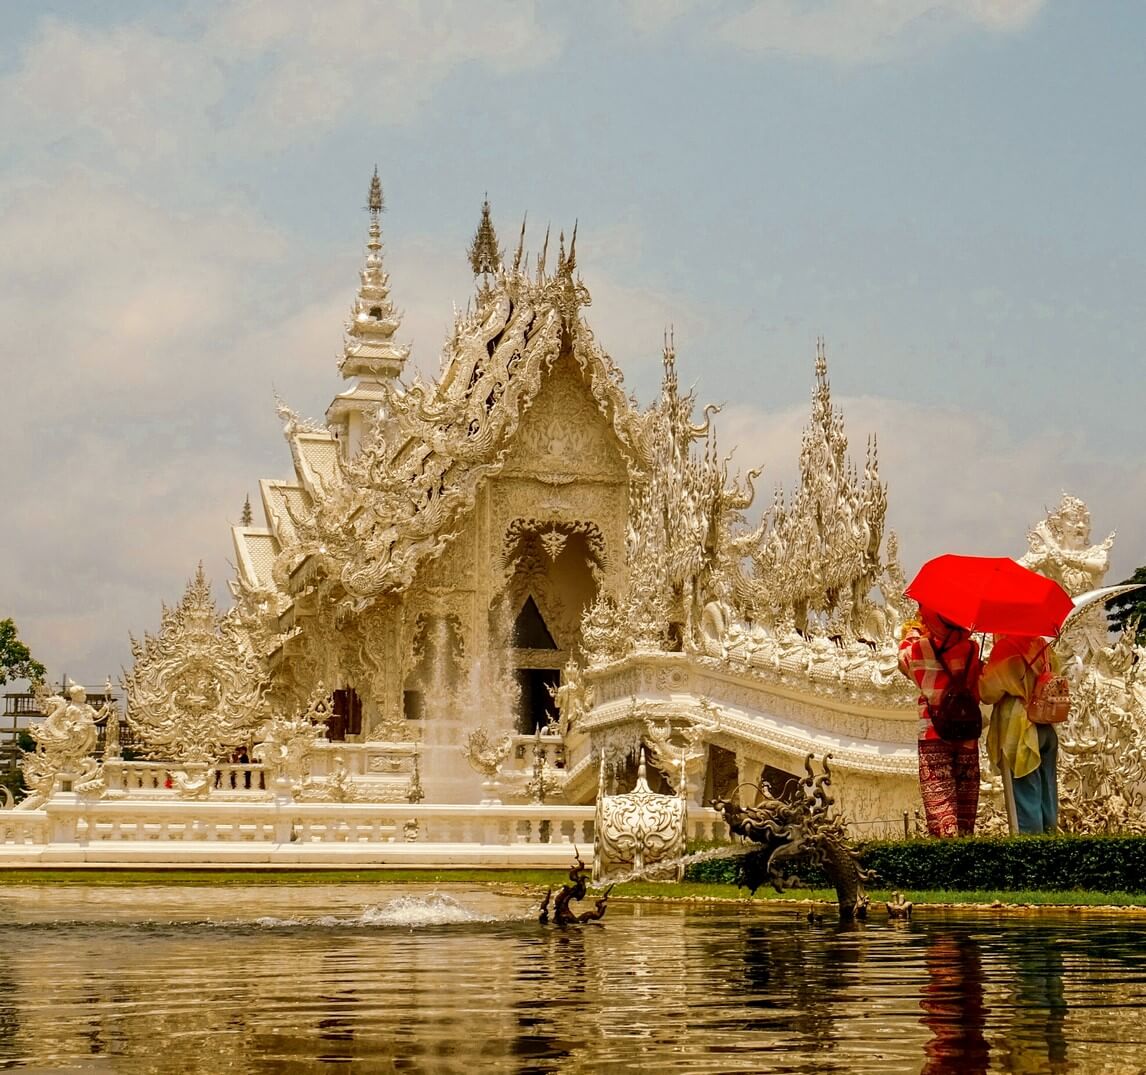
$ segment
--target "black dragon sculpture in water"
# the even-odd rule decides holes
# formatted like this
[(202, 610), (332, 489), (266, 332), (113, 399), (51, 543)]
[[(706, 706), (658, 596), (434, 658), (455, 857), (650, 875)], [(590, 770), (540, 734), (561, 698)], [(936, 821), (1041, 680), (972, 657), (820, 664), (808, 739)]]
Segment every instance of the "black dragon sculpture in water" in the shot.
[[(577, 915), (572, 911), (570, 905), (574, 900), (579, 901), (583, 900), (587, 893), (590, 874), (575, 848), (575, 861), (568, 874), (570, 883), (563, 885), (553, 902), (553, 924), (561, 927), (600, 920), (606, 913), (608, 898), (613, 886), (609, 885), (595, 903), (594, 909)], [(550, 922), (550, 899), (554, 895), (551, 887), (546, 893), (539, 912), (539, 921), (543, 926)]]
[(732, 833), (762, 846), (737, 860), (737, 883), (754, 891), (768, 881), (779, 891), (799, 885), (798, 877), (787, 872), (800, 864), (820, 866), (836, 890), (841, 922), (865, 919), (869, 901), (863, 886), (875, 873), (860, 866), (858, 854), (846, 836), (845, 818), (833, 809), (834, 799), (827, 789), (831, 782), (830, 753), (823, 758), (823, 774), (815, 775), (811, 753), (804, 759), (807, 776), (795, 783), (796, 794), (783, 798), (774, 797), (766, 786), (758, 789), (759, 801), (753, 806), (740, 806), (725, 800), (714, 800), (712, 806), (720, 812)]

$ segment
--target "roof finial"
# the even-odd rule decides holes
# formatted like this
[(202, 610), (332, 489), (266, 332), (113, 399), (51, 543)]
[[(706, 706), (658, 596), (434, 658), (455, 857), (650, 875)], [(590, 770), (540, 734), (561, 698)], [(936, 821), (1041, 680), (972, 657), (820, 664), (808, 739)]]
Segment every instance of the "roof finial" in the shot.
[(253, 516), (249, 493), (245, 499), (241, 517), (241, 525), (245, 527), (250, 527), (253, 523)]
[(502, 259), (490, 213), (490, 205), (487, 193), (484, 197), (481, 213), (481, 218), (473, 239), (467, 251), (471, 267), (475, 276), (493, 274), (497, 272), (501, 265)]
[(568, 253), (563, 269), (566, 275), (571, 275), (576, 265), (576, 250), (577, 228), (578, 222), (575, 220)]
[(548, 245), (550, 234), (550, 227), (548, 224), (545, 235), (541, 252), (537, 260), (537, 280), (539, 284), (544, 280), (546, 268)]
[(526, 225), (527, 213), (524, 213), (522, 221), (518, 245), (516, 249), (513, 264), (513, 268), (514, 272), (519, 271), (522, 262), (524, 251), (524, 245), (526, 230)]
[(369, 192), (368, 206), (368, 210), (374, 215), (380, 214), (384, 209), (384, 202), (382, 189), (377, 165), (375, 165)]
[(662, 357), (664, 369), (664, 375), (662, 387), (666, 395), (675, 395), (678, 383), (675, 368), (675, 346), (674, 329), (671, 324), (665, 329), (663, 353)]

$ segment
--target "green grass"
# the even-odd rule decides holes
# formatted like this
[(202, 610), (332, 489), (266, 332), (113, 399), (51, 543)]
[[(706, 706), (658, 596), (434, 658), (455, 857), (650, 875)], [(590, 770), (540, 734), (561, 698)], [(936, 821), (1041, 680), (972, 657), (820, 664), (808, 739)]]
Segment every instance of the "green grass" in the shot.
[[(217, 886), (260, 885), (370, 884), (374, 886), (415, 884), (426, 885), (465, 884), (535, 890), (560, 886), (568, 876), (564, 870), (420, 869), (299, 870), (267, 869), (60, 869), (0, 869), (0, 885)], [(1078, 907), (1146, 907), (1146, 894), (1086, 891), (936, 891), (906, 891), (905, 896), (918, 906), (943, 905)], [(706, 902), (726, 899), (779, 907), (835, 902), (835, 891), (823, 889), (793, 889), (779, 895), (769, 888), (761, 888), (753, 895), (730, 884), (630, 882), (616, 886), (612, 895), (621, 899)], [(877, 888), (870, 893), (874, 910), (881, 911), (891, 892)]]

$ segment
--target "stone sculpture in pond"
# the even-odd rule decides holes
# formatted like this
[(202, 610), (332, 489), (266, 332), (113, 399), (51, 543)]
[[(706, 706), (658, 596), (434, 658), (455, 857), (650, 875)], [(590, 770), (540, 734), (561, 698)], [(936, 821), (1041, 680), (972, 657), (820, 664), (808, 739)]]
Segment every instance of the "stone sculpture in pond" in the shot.
[(740, 806), (726, 800), (714, 800), (713, 805), (723, 816), (732, 833), (761, 845), (760, 849), (744, 856), (737, 861), (737, 882), (753, 891), (768, 881), (780, 892), (799, 883), (794, 871), (800, 865), (821, 867), (836, 890), (841, 922), (865, 918), (869, 901), (863, 885), (872, 878), (873, 872), (860, 867), (858, 854), (846, 837), (846, 821), (840, 813), (832, 810), (834, 799), (827, 789), (831, 782), (830, 754), (823, 759), (823, 774), (815, 775), (810, 753), (805, 760), (806, 776), (798, 782), (792, 801), (775, 797), (767, 787), (760, 789), (761, 800), (751, 806)]
[[(568, 874), (570, 883), (564, 884), (553, 902), (553, 923), (558, 926), (581, 924), (602, 919), (606, 912), (608, 898), (613, 886), (610, 884), (596, 901), (593, 910), (584, 912), (579, 915), (572, 911), (570, 905), (574, 900), (579, 901), (585, 898), (590, 877), (587, 867), (575, 849), (575, 861)], [(554, 891), (550, 888), (546, 893), (539, 911), (539, 921), (543, 926), (550, 923), (550, 901)]]

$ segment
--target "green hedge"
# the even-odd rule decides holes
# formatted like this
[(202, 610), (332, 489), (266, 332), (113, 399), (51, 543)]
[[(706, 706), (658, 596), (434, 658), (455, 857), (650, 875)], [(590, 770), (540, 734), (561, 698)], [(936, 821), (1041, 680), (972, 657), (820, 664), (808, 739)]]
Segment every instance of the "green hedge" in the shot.
[[(876, 871), (875, 888), (912, 890), (1060, 891), (1076, 889), (1146, 894), (1146, 837), (1058, 835), (874, 842), (861, 847), (862, 865)], [(686, 881), (736, 884), (736, 859), (697, 862), (686, 869)], [(820, 870), (796, 868), (801, 881), (809, 887), (830, 887)]]

